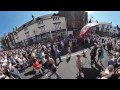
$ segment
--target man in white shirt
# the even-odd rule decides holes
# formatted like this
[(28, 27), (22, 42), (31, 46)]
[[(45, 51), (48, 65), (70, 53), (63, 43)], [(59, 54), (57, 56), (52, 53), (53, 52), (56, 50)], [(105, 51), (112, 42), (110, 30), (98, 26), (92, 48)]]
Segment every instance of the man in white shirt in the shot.
[(17, 60), (19, 65), (20, 65), (21, 71), (23, 68), (23, 63), (24, 63), (21, 56), (20, 56), (15, 60)]

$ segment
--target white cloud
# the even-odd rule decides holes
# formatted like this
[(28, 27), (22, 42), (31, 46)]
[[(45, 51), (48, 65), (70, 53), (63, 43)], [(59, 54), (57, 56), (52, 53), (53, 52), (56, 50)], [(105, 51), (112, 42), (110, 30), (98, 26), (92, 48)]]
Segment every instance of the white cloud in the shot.
[(85, 11), (88, 12), (88, 15), (92, 14), (92, 13), (96, 11)]

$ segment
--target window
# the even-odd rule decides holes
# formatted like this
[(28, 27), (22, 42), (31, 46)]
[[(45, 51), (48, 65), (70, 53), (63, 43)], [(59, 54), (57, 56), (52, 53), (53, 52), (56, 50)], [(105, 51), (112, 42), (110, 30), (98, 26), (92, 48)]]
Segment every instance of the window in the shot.
[(28, 29), (24, 23), (23, 27), (24, 31), (28, 30)]
[(57, 22), (59, 23), (54, 23), (55, 29), (56, 30), (60, 30), (61, 28), (61, 22)]
[(59, 16), (53, 16), (53, 21), (58, 20), (59, 20)]
[(43, 24), (43, 20), (39, 20), (38, 23), (39, 24)]
[(28, 38), (30, 37), (29, 32), (29, 31), (25, 33), (27, 39)]
[(33, 32), (35, 36), (37, 33), (37, 31), (35, 30)]
[(45, 33), (45, 24), (44, 26), (38, 27), (41, 31), (41, 33)]
[(27, 31), (29, 29), (26, 27), (25, 26), (24, 31)]

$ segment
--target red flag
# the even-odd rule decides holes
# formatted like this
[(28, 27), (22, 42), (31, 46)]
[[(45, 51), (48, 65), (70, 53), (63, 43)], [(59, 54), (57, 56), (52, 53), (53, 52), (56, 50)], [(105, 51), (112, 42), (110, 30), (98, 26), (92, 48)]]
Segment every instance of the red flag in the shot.
[(80, 37), (82, 38), (86, 38), (88, 34), (91, 30), (92, 28), (98, 26), (100, 24), (96, 23), (89, 23), (83, 27), (80, 32)]

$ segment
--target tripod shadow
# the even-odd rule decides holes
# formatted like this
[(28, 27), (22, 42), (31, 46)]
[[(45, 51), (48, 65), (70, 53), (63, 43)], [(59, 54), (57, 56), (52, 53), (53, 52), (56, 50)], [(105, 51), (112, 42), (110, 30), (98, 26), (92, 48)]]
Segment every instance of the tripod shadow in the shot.
[(37, 72), (35, 71), (30, 71), (24, 74), (25, 76), (32, 75), (33, 75)]
[(43, 75), (40, 74), (36, 75), (28, 79), (35, 79), (42, 78), (42, 76)]
[(94, 68), (83, 68), (82, 72), (84, 75), (84, 77), (80, 77), (80, 79), (84, 79), (82, 78), (87, 79), (97, 79), (95, 78), (99, 75), (100, 71)]

